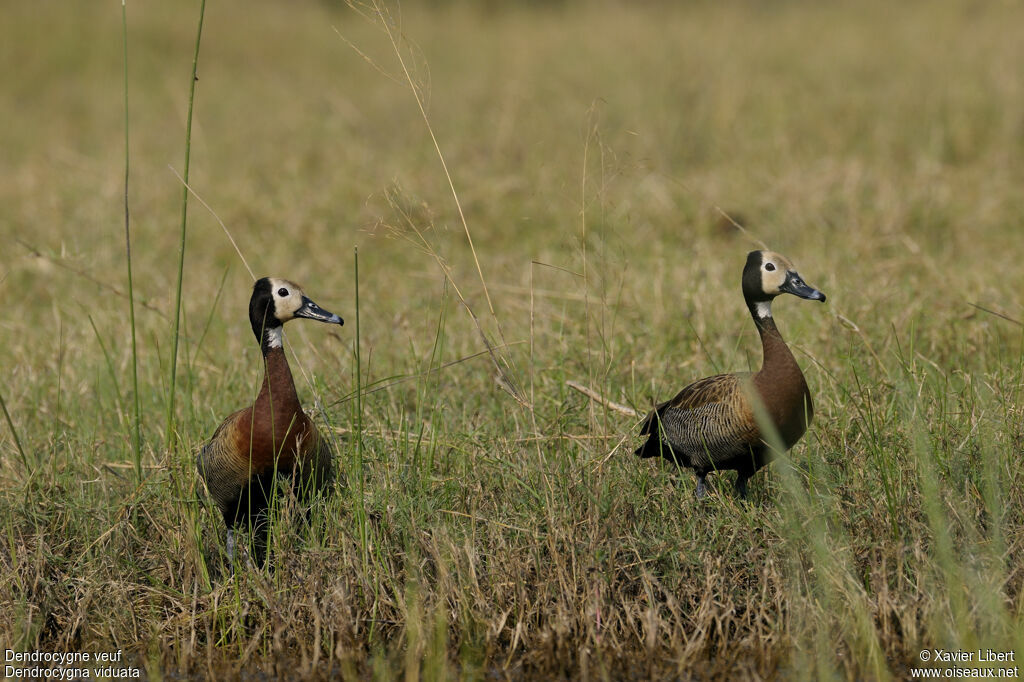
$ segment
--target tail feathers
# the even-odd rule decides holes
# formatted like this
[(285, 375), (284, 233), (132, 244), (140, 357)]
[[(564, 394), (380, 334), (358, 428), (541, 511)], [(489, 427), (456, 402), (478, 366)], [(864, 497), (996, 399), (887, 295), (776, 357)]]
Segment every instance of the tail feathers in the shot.
[(644, 444), (635, 450), (634, 454), (642, 458), (647, 458), (660, 456), (669, 447), (661, 439), (659, 433), (658, 425), (660, 421), (660, 415), (657, 406), (644, 420), (641, 425), (640, 435), (647, 435), (648, 437)]
[(663, 457), (668, 460), (689, 467), (689, 458), (682, 452), (676, 453), (668, 442), (662, 439), (661, 418), (662, 412), (671, 404), (667, 402), (659, 405), (648, 415), (642, 424), (640, 434), (649, 436), (644, 444), (635, 450), (634, 454), (642, 458)]
[(669, 461), (681, 466), (692, 466), (688, 457), (682, 452), (677, 452), (667, 443), (658, 437), (652, 435), (645, 443), (634, 451), (634, 454), (642, 458), (662, 457)]
[(634, 450), (634, 455), (638, 456), (642, 458), (648, 458), (656, 455), (656, 453), (650, 452), (649, 441)]
[(671, 447), (656, 436), (651, 436), (639, 447), (635, 450), (634, 454), (642, 458), (658, 457), (663, 455), (671, 457)]

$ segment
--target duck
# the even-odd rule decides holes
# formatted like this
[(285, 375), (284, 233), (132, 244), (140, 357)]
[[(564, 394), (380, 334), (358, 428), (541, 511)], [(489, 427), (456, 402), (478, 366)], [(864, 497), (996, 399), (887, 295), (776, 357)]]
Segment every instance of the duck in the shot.
[[(813, 417), (813, 402), (804, 375), (781, 334), (772, 315), (772, 303), (776, 297), (786, 294), (824, 303), (827, 295), (805, 283), (789, 259), (773, 251), (761, 250), (749, 253), (742, 273), (742, 291), (748, 309), (760, 337), (763, 355), (761, 368), (756, 372), (721, 374), (700, 379), (685, 387), (671, 399), (658, 405), (641, 421), (641, 433), (648, 438), (634, 453), (642, 458), (661, 457), (694, 470), (697, 477), (696, 497), (700, 499), (707, 496), (706, 477), (712, 471), (735, 470), (737, 474), (735, 489), (741, 498), (746, 500), (748, 479), (772, 460), (774, 451), (769, 442), (781, 443), (784, 452), (797, 443), (806, 431)], [(769, 422), (775, 433), (765, 433), (761, 426)]]
[(328, 490), (333, 482), (333, 463), (328, 443), (302, 408), (283, 347), (283, 325), (292, 319), (303, 318), (343, 326), (343, 318), (322, 308), (305, 295), (301, 287), (284, 278), (264, 277), (255, 282), (249, 305), (249, 315), (252, 331), (260, 345), (264, 367), (263, 383), (254, 402), (224, 419), (195, 459), (198, 473), (222, 515), (227, 528), (226, 550), (233, 573), (237, 531), (253, 534), (252, 557), (260, 567), (265, 563), (268, 511), (279, 477), (288, 477), (300, 500), (306, 500), (312, 493)]

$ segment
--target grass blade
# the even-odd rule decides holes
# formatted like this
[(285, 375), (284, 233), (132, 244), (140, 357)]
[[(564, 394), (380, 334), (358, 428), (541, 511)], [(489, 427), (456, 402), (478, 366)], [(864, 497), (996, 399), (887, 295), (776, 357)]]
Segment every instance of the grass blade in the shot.
[(14, 425), (3, 397), (2, 391), (0, 394), (0, 407), (3, 410), (4, 416), (10, 430), (21, 459), (23, 465), (26, 471), (31, 472), (32, 468), (30, 467), (24, 450), (21, 443), (17, 430)]
[(138, 378), (138, 361), (134, 293), (132, 267), (129, 197), (130, 155), (128, 79), (127, 0), (122, 0), (122, 25), (124, 80), (124, 141), (125, 145), (124, 170), (124, 220), (129, 318), (129, 323), (131, 334), (131, 360), (133, 403), (132, 447), (137, 479), (141, 481), (142, 476), (141, 457), (141, 411)]
[(185, 155), (182, 175), (183, 181), (181, 217), (177, 282), (175, 293), (175, 305), (172, 323), (172, 347), (169, 371), (169, 383), (166, 422), (166, 434), (165, 449), (169, 454), (174, 443), (174, 434), (175, 430), (174, 413), (176, 386), (177, 360), (179, 341), (180, 319), (187, 225), (187, 215), (189, 191), (188, 186), (191, 151), (191, 137), (198, 64), (206, 2), (201, 0), (199, 14), (189, 91), (185, 141)]

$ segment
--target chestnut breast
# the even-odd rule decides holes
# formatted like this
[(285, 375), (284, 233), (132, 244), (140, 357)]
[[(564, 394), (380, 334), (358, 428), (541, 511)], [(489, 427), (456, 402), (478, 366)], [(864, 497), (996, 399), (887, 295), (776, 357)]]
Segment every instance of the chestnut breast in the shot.
[(272, 406), (269, 401), (258, 400), (254, 406), (242, 410), (234, 425), (234, 446), (231, 450), (236, 457), (251, 460), (251, 472), (261, 473), (275, 467), (275, 457), (277, 469), (280, 473), (290, 473), (297, 462), (316, 440), (314, 428), (309, 419), (301, 409), (289, 409), (289, 405)]
[(813, 406), (809, 390), (802, 373), (794, 362), (786, 371), (762, 372), (755, 376), (754, 382), (758, 393), (786, 449), (790, 448), (804, 435), (813, 416)]

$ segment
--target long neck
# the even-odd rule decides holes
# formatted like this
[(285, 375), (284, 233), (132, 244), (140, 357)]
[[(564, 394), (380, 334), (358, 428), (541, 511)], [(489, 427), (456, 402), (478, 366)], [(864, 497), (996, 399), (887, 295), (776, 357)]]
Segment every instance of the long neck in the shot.
[(763, 357), (762, 368), (753, 376), (753, 382), (785, 448), (792, 447), (804, 433), (813, 416), (813, 406), (807, 385), (800, 368), (778, 329), (771, 315), (770, 302), (760, 302), (750, 305), (750, 310), (762, 342)]
[(254, 409), (268, 417), (276, 433), (283, 434), (291, 426), (296, 414), (301, 414), (301, 409), (294, 382), (283, 348), (277, 345), (276, 347), (264, 347), (265, 375)]
[(763, 355), (762, 366), (758, 373), (758, 377), (766, 380), (795, 371), (802, 376), (799, 366), (783, 338), (771, 314), (771, 301), (748, 304), (753, 320), (761, 338)]

